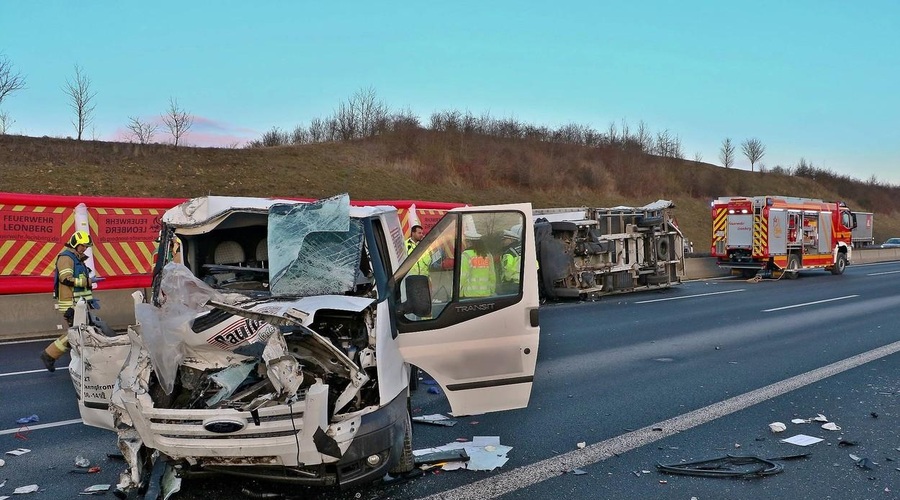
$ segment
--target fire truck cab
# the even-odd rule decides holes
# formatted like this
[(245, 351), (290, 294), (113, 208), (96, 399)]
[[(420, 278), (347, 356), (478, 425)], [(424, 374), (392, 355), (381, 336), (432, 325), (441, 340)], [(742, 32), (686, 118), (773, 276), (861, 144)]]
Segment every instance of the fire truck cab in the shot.
[(815, 199), (775, 196), (721, 197), (712, 202), (712, 234), (711, 255), (717, 258), (717, 264), (745, 277), (752, 277), (764, 269), (794, 280), (802, 269), (824, 269), (836, 274), (842, 274), (851, 261), (852, 249), (852, 231), (857, 225), (855, 214), (842, 202), (827, 202)]

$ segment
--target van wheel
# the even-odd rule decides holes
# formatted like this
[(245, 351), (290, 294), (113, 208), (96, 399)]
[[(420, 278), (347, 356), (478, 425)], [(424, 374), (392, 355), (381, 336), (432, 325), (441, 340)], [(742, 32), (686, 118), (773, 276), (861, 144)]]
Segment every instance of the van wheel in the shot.
[(787, 268), (784, 272), (786, 278), (791, 279), (796, 279), (799, 277), (800, 263), (800, 259), (798, 255), (792, 254), (789, 258)]
[(847, 264), (846, 258), (846, 254), (842, 253), (839, 253), (836, 261), (830, 272), (834, 275), (841, 275), (845, 271)]
[(408, 411), (405, 426), (405, 433), (403, 442), (403, 446), (399, 460), (388, 472), (393, 475), (407, 473), (413, 470), (414, 466), (414, 459), (412, 445), (412, 430), (411, 419)]

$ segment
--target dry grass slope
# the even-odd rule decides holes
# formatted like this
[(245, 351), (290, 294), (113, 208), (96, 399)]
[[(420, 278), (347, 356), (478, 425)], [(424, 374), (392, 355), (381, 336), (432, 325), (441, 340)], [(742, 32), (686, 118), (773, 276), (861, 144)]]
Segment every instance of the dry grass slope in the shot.
[(900, 188), (850, 183), (828, 178), (826, 183), (803, 177), (727, 169), (700, 162), (658, 157), (614, 147), (601, 148), (417, 129), (398, 132), (364, 140), (252, 149), (192, 148), (0, 135), (0, 191), (46, 194), (154, 197), (191, 197), (209, 194), (275, 197), (323, 197), (346, 191), (355, 199), (418, 199), (479, 204), (531, 201), (536, 207), (642, 205), (662, 198), (676, 201), (678, 222), (698, 252), (709, 247), (709, 202), (717, 196), (778, 194), (846, 201), (853, 209), (876, 212), (875, 241), (900, 234)]

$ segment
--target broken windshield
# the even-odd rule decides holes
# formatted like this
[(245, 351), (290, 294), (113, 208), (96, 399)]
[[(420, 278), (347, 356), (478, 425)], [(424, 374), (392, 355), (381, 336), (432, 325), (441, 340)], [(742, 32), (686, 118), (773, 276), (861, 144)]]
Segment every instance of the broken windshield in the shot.
[(354, 289), (363, 248), (362, 227), (360, 222), (350, 218), (350, 201), (348, 193), (305, 204), (274, 204), (269, 211), (268, 233), (267, 240), (270, 263), (270, 291), (273, 296), (305, 296), (325, 294), (343, 294)]

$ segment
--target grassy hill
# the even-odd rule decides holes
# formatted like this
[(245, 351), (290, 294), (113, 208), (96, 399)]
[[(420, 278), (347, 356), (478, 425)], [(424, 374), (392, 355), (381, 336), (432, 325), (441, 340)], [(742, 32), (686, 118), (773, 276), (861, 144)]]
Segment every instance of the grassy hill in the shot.
[(662, 198), (675, 201), (678, 223), (699, 252), (709, 248), (710, 200), (722, 195), (787, 195), (846, 201), (854, 210), (875, 212), (875, 241), (900, 235), (900, 187), (868, 183), (813, 169), (794, 174), (727, 169), (703, 162), (649, 155), (633, 148), (615, 146), (593, 147), (526, 139), (513, 139), (459, 132), (435, 131), (416, 127), (358, 140), (242, 149), (196, 148), (0, 135), (0, 191), (43, 194), (154, 197), (190, 197), (210, 194), (273, 197), (323, 197), (346, 191), (355, 199), (416, 199), (481, 204), (530, 201), (537, 207), (642, 205)]

